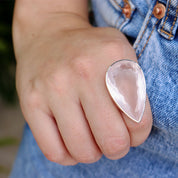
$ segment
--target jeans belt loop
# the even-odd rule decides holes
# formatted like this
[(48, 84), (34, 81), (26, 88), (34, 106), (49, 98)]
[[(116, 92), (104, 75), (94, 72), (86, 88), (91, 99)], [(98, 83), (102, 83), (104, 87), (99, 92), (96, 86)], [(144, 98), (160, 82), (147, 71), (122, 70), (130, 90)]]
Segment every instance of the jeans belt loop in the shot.
[[(167, 0), (166, 8), (166, 12), (164, 17), (162, 19), (160, 24), (158, 28), (158, 32), (165, 38), (169, 40), (173, 40), (175, 36), (178, 25), (178, 0)], [(161, 0), (159, 1), (162, 2)]]

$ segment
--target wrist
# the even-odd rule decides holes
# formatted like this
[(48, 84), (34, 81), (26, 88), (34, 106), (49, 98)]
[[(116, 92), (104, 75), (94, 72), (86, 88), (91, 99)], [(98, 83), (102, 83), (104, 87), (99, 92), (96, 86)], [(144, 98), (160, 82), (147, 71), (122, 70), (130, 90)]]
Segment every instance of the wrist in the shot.
[[(83, 5), (81, 8), (85, 9), (82, 11), (79, 9), (78, 13), (75, 8), (72, 10), (66, 9), (68, 10), (62, 9), (61, 9), (60, 5), (58, 10), (57, 8), (50, 5), (49, 6), (51, 7), (47, 8), (46, 6), (39, 3), (40, 0), (31, 3), (31, 2), (23, 0), (16, 0), (13, 22), (13, 30), (17, 25), (19, 30), (22, 30), (22, 32), (33, 30), (41, 30), (45, 27), (49, 28), (51, 24), (53, 26), (54, 24), (58, 28), (62, 30), (67, 29), (78, 27), (78, 28), (82, 28), (86, 26), (89, 26), (88, 13), (88, 9)], [(73, 0), (76, 1), (81, 1), (79, 0)], [(49, 0), (44, 0), (47, 1)], [(56, 5), (57, 7), (57, 2)]]
[[(67, 11), (58, 11), (53, 7), (52, 9), (51, 4), (49, 8), (49, 9), (45, 7), (46, 8), (40, 6), (40, 8), (34, 7), (34, 4), (38, 3), (38, 1), (34, 1), (32, 4), (31, 1), (21, 0), (16, 0), (15, 11), (14, 9), (13, 28), (13, 38), (16, 57), (18, 60), (17, 54), (26, 49), (27, 49), (34, 44), (40, 40), (37, 39), (51, 38), (52, 35), (60, 35), (62, 36), (63, 31), (69, 30), (82, 29), (92, 27), (89, 23), (87, 13), (82, 13), (79, 9), (79, 13), (76, 13), (75, 10)], [(79, 0), (73, 0), (76, 1), (81, 1)]]

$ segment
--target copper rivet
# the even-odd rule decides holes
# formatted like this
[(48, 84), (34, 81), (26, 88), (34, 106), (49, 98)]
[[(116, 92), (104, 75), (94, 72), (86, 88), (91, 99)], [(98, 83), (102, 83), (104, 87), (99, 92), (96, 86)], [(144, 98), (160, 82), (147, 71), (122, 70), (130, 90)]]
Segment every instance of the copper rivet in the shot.
[(157, 4), (156, 4), (153, 10), (153, 13), (156, 18), (159, 19), (163, 18), (165, 14), (166, 9), (164, 5), (160, 3), (159, 3)]
[(125, 4), (125, 5), (122, 10), (122, 13), (125, 14), (126, 18), (130, 18), (131, 14), (131, 8), (129, 4)]

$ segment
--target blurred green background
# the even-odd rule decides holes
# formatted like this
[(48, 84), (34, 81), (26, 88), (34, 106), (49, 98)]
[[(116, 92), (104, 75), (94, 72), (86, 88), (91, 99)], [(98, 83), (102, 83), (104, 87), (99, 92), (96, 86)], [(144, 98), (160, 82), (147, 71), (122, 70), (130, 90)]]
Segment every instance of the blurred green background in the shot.
[(12, 19), (13, 13), (14, 1), (12, 0), (0, 0), (0, 98), (7, 103), (13, 104), (16, 100), (15, 80), (15, 60), (12, 43), (12, 37), (11, 33), (12, 29)]

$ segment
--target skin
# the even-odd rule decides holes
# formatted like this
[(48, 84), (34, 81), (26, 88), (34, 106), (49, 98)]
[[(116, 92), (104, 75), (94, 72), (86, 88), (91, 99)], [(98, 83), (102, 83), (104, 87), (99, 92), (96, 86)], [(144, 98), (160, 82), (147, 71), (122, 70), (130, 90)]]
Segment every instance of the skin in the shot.
[(114, 103), (109, 94), (106, 88), (105, 81), (105, 74), (109, 66), (118, 59), (131, 59), (136, 61), (135, 51), (122, 33), (115, 29), (111, 28), (96, 28), (91, 26), (88, 21), (87, 14), (87, 1), (81, 0), (73, 0), (72, 2), (68, 0), (56, 0), (52, 3), (48, 0), (16, 0), (13, 24), (13, 32), (14, 48), (17, 62), (16, 79), (17, 90), (22, 111), (26, 121), (29, 125), (36, 140), (40, 148), (48, 160), (64, 165), (74, 165), (79, 162), (84, 163), (93, 163), (100, 159), (103, 154), (108, 158), (113, 160), (121, 158), (127, 154), (131, 146), (137, 146), (143, 143), (149, 135), (152, 125), (152, 116), (148, 98), (141, 123), (136, 123), (128, 118)]

